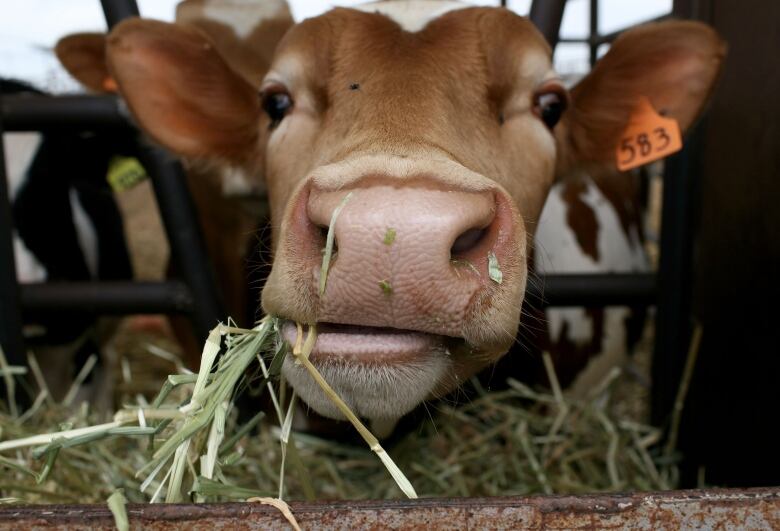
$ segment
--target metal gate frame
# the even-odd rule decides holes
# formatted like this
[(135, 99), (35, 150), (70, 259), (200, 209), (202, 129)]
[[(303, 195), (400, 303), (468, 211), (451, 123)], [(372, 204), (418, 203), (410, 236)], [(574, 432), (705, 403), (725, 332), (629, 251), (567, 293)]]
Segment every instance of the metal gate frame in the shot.
[[(675, 530), (686, 529), (735, 529), (770, 530), (780, 528), (780, 488), (736, 490), (719, 489), (608, 495), (481, 498), (429, 498), (414, 500), (327, 502), (290, 502), (290, 508), (301, 528), (322, 530), (339, 529), (505, 529), (532, 530), (611, 529)], [(131, 504), (126, 508), (132, 529), (177, 529), (192, 531), (267, 529), (290, 529), (290, 525), (277, 509), (255, 502), (210, 504)], [(114, 528), (113, 516), (106, 505), (47, 505), (43, 506), (11, 506), (0, 509), (0, 531), (22, 529), (54, 529), (64, 531)]]

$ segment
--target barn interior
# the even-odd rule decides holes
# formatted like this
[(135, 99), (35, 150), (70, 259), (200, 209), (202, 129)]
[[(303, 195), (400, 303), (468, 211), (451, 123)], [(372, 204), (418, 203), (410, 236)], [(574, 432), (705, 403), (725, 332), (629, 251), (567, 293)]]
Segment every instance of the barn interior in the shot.
[[(91, 84), (85, 65), (104, 47), (105, 33), (128, 17), (144, 15), (173, 22), (175, 2), (166, 7), (136, 0), (94, 0), (90, 18), (73, 8), (80, 31), (98, 30), (99, 48), (50, 33), (50, 46), (18, 72), (0, 64), (0, 528), (33, 522), (47, 509), (36, 506), (57, 503), (53, 523), (67, 528), (69, 504), (106, 504), (112, 511), (85, 509), (94, 525), (120, 524), (125, 502), (215, 503), (206, 518), (236, 524), (253, 517), (259, 525), (298, 524), (339, 527), (328, 520), (343, 513), (352, 527), (377, 527), (386, 513), (392, 526), (490, 527), (485, 512), (499, 507), (506, 527), (520, 526), (504, 508), (522, 508), (532, 516), (606, 518), (606, 512), (625, 526), (655, 516), (641, 496), (679, 507), (668, 525), (713, 525), (750, 519), (767, 528), (780, 519), (780, 460), (773, 457), (776, 447), (774, 405), (779, 403), (778, 313), (770, 299), (780, 294), (780, 198), (777, 59), (766, 54), (780, 45), (780, 5), (732, 0), (675, 0), (634, 8), (608, 0), (486, 1), (529, 18), (554, 50), (554, 64), (568, 89), (585, 77), (624, 32), (633, 26), (682, 18), (711, 25), (727, 45), (726, 57), (702, 114), (685, 135), (680, 151), (625, 169), (583, 177), (608, 202), (618, 195), (624, 203), (616, 209), (637, 254), (598, 268), (590, 259), (567, 265), (554, 251), (555, 234), (536, 233), (520, 330), (509, 354), (452, 391), (425, 402), (390, 426), (363, 418), (354, 422), (326, 420), (297, 399), (296, 391), (279, 378), (281, 359), (298, 357), (307, 345), (284, 344), (275, 316), (264, 316), (257, 302), (274, 259), (268, 190), (248, 184), (240, 175), (226, 176), (215, 188), (199, 187), (191, 176), (213, 169), (179, 158), (143, 132), (117, 88), (99, 76)], [(204, 391), (227, 393), (198, 428), (187, 415)], [(214, 246), (240, 248), (239, 278), (225, 278)], [(279, 499), (281, 506), (247, 515), (220, 504), (235, 501)], [(571, 209), (577, 203), (580, 185), (555, 184), (542, 219), (556, 196)], [(290, 2), (295, 23), (331, 7), (319, 2)], [(230, 233), (214, 232), (198, 220), (239, 213)], [(198, 517), (184, 505), (172, 521), (161, 512), (145, 513), (150, 520), (189, 525)], [(14, 16), (26, 16), (0, 7), (11, 42)], [(398, 506), (398, 498), (418, 496), (431, 499)], [(232, 370), (236, 379), (208, 388)], [(545, 495), (571, 495), (561, 506)]]

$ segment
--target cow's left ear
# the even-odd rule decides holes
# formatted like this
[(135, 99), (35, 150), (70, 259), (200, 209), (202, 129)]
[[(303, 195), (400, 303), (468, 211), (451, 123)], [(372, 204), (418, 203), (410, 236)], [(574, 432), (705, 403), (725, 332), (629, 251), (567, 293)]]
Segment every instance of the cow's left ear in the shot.
[(596, 65), (591, 73), (572, 89), (570, 106), (555, 131), (558, 147), (557, 176), (562, 176), (582, 167), (593, 170), (616, 169), (616, 146), (643, 96), (660, 115), (676, 119), (683, 133), (689, 128), (701, 111), (713, 88), (726, 52), (726, 46), (713, 29), (702, 23), (687, 21), (668, 21), (649, 24), (627, 31), (614, 42), (609, 51)]
[(58, 59), (68, 72), (73, 77), (92, 92), (116, 92), (116, 84), (109, 74), (106, 64), (105, 55), (106, 35), (102, 33), (77, 33), (60, 38), (55, 47), (55, 53)]

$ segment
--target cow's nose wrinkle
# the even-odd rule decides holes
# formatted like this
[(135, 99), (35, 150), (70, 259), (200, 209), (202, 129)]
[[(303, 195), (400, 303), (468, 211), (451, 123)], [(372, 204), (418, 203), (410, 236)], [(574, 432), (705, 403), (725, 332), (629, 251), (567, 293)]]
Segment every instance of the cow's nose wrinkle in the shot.
[(470, 228), (459, 235), (452, 244), (450, 251), (451, 258), (456, 259), (467, 253), (471, 250), (478, 246), (487, 233), (487, 228)]

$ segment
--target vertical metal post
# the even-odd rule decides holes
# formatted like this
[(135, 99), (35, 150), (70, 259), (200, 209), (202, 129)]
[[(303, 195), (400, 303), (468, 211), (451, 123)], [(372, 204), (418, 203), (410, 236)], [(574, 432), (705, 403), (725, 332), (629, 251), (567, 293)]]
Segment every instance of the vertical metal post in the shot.
[(209, 331), (221, 320), (226, 318), (223, 301), (216, 284), (215, 277), (206, 249), (198, 221), (197, 212), (188, 188), (185, 175), (180, 163), (160, 147), (142, 146), (140, 160), (150, 175), (171, 250), (171, 257), (178, 272), (191, 291), (194, 301), (194, 308), (191, 316), (197, 337), (201, 340), (205, 340)]
[(122, 19), (133, 16), (139, 16), (139, 10), (135, 0), (101, 0), (102, 7), (109, 29), (122, 20)]
[[(10, 364), (15, 365), (24, 365), (24, 348), (19, 288), (16, 277), (15, 260), (13, 245), (13, 223), (11, 215), (10, 196), (8, 187), (3, 140), (3, 118), (0, 112), (0, 344)], [(2, 94), (0, 94), (0, 104), (2, 99)]]
[(599, 0), (590, 0), (590, 19), (589, 42), (588, 40), (589, 48), (589, 58), (591, 69), (596, 64), (597, 59), (599, 28)]
[(545, 37), (550, 45), (554, 50), (558, 42), (561, 23), (566, 4), (566, 0), (533, 0), (529, 14), (530, 19)]

